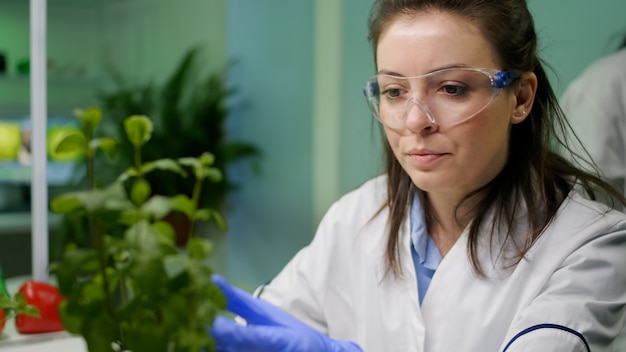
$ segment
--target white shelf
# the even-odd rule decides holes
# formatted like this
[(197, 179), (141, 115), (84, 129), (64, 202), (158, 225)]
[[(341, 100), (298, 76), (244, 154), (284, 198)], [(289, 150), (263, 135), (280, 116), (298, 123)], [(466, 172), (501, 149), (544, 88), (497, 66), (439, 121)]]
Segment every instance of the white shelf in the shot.
[[(0, 212), (0, 235), (4, 234), (19, 233), (26, 233), (31, 231), (32, 221), (32, 217), (30, 212), (25, 211), (21, 212)], [(54, 213), (48, 213), (48, 221), (49, 229), (52, 230), (57, 229), (61, 222), (62, 215)]]
[[(6, 184), (21, 185), (30, 185), (32, 165), (22, 165), (18, 163), (12, 163), (6, 162), (4, 163), (0, 163), (0, 185)], [(70, 184), (73, 178), (76, 167), (76, 164), (72, 163), (60, 163), (48, 162), (47, 167), (47, 178), (49, 186), (64, 186)]]

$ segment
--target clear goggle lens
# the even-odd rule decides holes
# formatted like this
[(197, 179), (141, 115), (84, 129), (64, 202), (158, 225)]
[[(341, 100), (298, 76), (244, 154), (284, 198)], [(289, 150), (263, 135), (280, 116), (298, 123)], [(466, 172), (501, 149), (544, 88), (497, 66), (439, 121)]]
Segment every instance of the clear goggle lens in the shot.
[(364, 91), (368, 105), (374, 117), (389, 128), (404, 128), (407, 116), (413, 108), (418, 108), (432, 123), (443, 126), (449, 126), (461, 123), (470, 119), (487, 107), (495, 98), (503, 88), (507, 87), (521, 75), (514, 71), (501, 71), (472, 68), (453, 68), (435, 71), (424, 75), (413, 77), (400, 77), (382, 74), (374, 76), (367, 81)]

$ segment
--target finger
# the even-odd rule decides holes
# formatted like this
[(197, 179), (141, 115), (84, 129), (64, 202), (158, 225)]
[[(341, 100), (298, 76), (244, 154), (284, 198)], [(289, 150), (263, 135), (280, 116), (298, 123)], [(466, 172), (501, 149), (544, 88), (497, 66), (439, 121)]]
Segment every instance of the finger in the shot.
[(281, 327), (261, 326), (247, 326), (241, 325), (225, 317), (217, 316), (210, 330), (210, 333), (216, 341), (217, 352), (237, 352), (241, 351), (252, 352), (266, 352), (285, 351), (289, 344), (291, 337), (287, 329)]
[(227, 310), (245, 319), (249, 324), (264, 325), (284, 325), (290, 323), (289, 319), (283, 311), (267, 302), (253, 296), (249, 293), (239, 288), (232, 285), (225, 279), (219, 275), (213, 274), (211, 277), (212, 281), (221, 289), (227, 300)]

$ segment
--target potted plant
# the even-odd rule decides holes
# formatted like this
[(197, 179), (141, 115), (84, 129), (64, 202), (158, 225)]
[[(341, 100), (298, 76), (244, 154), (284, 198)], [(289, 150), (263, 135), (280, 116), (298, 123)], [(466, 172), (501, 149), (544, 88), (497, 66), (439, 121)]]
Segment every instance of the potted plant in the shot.
[[(133, 150), (133, 161), (110, 183), (99, 187), (93, 181), (97, 172), (94, 161), (97, 154), (114, 155), (120, 143), (109, 137), (94, 137), (102, 118), (101, 109), (91, 108), (76, 113), (81, 130), (68, 131), (54, 148), (57, 153), (80, 153), (84, 156), (89, 186), (88, 190), (64, 193), (53, 199), (50, 206), (53, 211), (87, 219), (91, 246), (81, 247), (74, 244), (68, 245), (59, 261), (51, 265), (51, 270), (56, 276), (60, 292), (67, 299), (58, 306), (65, 330), (83, 336), (90, 352), (135, 351), (215, 351), (214, 343), (206, 329), (212, 324), (215, 314), (225, 307), (225, 300), (218, 288), (210, 279), (212, 269), (207, 262), (212, 250), (212, 243), (196, 234), (192, 224), (186, 246), (181, 249), (176, 246), (173, 227), (162, 219), (173, 210), (184, 214), (193, 225), (199, 221), (214, 221), (222, 228), (226, 225), (219, 210), (202, 207), (200, 201), (207, 185), (212, 186), (222, 181), (223, 174), (215, 165), (215, 157), (208, 151), (197, 157), (163, 158), (147, 161), (142, 157), (153, 136), (153, 123), (149, 117), (134, 114), (123, 121), (126, 138)], [(173, 174), (191, 184), (191, 192), (165, 196), (153, 193), (153, 185), (146, 177), (157, 170)]]
[[(154, 128), (151, 140), (147, 142), (144, 151), (144, 160), (151, 161), (160, 158), (179, 158), (185, 156), (197, 156), (206, 150), (216, 157), (213, 166), (222, 172), (222, 179), (206, 189), (199, 201), (202, 206), (221, 209), (226, 207), (226, 195), (238, 186), (229, 177), (228, 168), (230, 164), (243, 159), (247, 159), (254, 162), (261, 151), (251, 143), (228, 140), (226, 123), (229, 115), (229, 98), (237, 91), (227, 86), (226, 79), (226, 72), (212, 72), (205, 76), (198, 73), (198, 62), (201, 51), (199, 47), (194, 47), (187, 51), (176, 68), (161, 85), (150, 82), (131, 86), (118, 74), (113, 75), (116, 84), (114, 90), (104, 92), (99, 95), (104, 113), (111, 123), (107, 127), (111, 134), (118, 137), (123, 135), (123, 120), (128, 116), (136, 114), (150, 116), (153, 122)], [(190, 192), (192, 186), (168, 171), (157, 171), (145, 177), (151, 182), (153, 193), (166, 196)], [(126, 141), (119, 146), (119, 159), (132, 160), (133, 147)], [(168, 217), (175, 223), (175, 215), (180, 213), (175, 212)], [(185, 239), (179, 235), (178, 244), (184, 244)], [(182, 215), (183, 229), (187, 225)], [(182, 234), (189, 233), (184, 230)]]

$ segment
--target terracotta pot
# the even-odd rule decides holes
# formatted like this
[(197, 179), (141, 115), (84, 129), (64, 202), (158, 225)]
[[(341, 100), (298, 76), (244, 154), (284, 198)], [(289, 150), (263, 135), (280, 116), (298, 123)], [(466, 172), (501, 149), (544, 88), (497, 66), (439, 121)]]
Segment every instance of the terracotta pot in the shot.
[(189, 220), (185, 214), (180, 212), (171, 212), (165, 216), (163, 220), (169, 223), (174, 228), (176, 236), (176, 245), (179, 247), (184, 247), (189, 237), (190, 224)]

